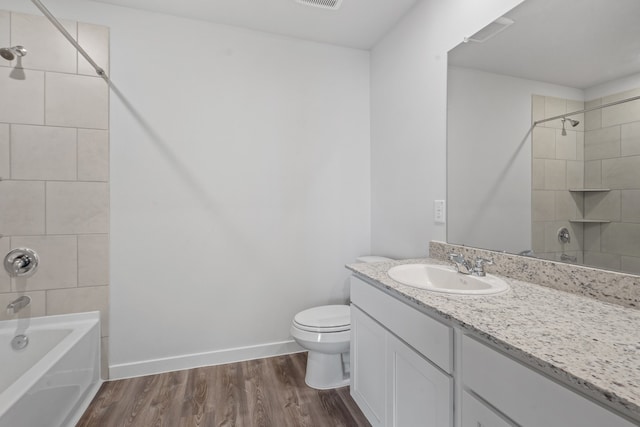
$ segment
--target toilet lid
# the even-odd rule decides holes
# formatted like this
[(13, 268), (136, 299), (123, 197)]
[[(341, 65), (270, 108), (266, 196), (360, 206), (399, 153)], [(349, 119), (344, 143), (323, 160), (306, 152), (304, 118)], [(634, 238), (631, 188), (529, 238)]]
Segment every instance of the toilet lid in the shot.
[(301, 329), (316, 332), (338, 332), (350, 329), (350, 307), (347, 305), (327, 305), (308, 309), (298, 313), (294, 318), (295, 325)]

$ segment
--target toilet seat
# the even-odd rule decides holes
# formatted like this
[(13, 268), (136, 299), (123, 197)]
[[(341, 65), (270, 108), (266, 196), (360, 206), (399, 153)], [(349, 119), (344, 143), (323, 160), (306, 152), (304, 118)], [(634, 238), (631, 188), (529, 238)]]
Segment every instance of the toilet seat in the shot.
[(322, 333), (341, 332), (350, 330), (350, 308), (346, 305), (326, 305), (305, 310), (297, 314), (294, 318), (293, 323), (296, 328), (304, 331)]

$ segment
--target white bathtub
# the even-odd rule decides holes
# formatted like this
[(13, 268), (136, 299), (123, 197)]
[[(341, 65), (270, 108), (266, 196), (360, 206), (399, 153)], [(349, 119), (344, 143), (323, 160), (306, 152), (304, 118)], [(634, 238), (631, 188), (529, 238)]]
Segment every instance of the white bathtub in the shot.
[[(98, 312), (85, 313), (4, 321), (0, 322), (0, 427), (41, 427), (74, 426), (101, 385), (100, 372), (100, 329)], [(29, 343), (23, 350), (13, 350), (11, 342), (16, 334), (25, 334), (29, 339)]]

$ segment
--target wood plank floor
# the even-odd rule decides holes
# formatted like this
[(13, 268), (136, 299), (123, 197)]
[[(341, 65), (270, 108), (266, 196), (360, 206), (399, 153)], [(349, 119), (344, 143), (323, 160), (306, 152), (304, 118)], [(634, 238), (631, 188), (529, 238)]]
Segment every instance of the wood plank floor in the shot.
[(244, 426), (285, 427), (289, 426), (348, 427), (370, 426), (349, 394), (349, 387), (323, 391), (311, 389), (304, 383), (306, 352), (290, 355), (168, 373), (104, 383), (77, 426), (82, 427), (139, 426), (144, 427)]

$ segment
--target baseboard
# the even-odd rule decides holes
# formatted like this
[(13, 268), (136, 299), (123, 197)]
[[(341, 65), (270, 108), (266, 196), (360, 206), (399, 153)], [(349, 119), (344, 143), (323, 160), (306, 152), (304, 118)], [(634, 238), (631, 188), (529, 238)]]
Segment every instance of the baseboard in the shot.
[(205, 366), (210, 366), (288, 354), (306, 351), (294, 341), (290, 340), (253, 346), (242, 347), (195, 354), (190, 354), (123, 364), (109, 366), (109, 379), (114, 380), (188, 369)]

